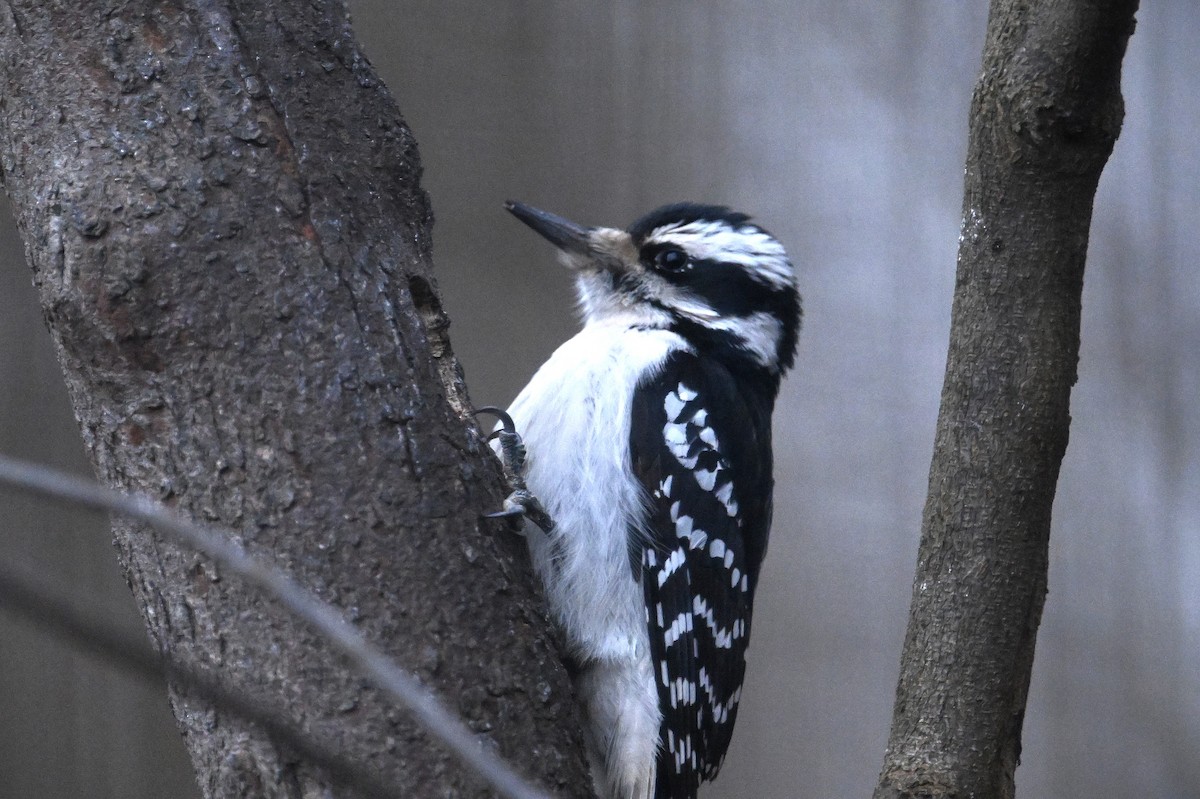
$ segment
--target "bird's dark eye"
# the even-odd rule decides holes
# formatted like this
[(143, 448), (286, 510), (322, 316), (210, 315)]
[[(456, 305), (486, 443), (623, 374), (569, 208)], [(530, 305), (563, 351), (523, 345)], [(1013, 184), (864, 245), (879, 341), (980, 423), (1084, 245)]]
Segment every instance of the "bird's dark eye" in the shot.
[(676, 248), (669, 248), (660, 251), (655, 257), (655, 264), (658, 269), (668, 272), (677, 272), (688, 266), (689, 260), (687, 255), (683, 250)]

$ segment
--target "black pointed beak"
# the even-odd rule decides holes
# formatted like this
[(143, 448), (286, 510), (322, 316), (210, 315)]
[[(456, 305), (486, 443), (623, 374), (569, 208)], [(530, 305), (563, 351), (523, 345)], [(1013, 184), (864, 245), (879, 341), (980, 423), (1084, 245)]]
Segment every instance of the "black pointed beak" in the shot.
[(506, 209), (524, 223), (564, 252), (579, 254), (586, 254), (589, 250), (589, 234), (591, 230), (559, 216), (519, 202), (509, 201), (505, 203)]

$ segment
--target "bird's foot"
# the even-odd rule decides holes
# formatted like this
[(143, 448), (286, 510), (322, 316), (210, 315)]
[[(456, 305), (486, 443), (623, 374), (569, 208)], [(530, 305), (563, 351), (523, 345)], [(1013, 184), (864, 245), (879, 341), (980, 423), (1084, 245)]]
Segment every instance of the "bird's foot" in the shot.
[(510, 415), (501, 409), (489, 406), (475, 410), (475, 415), (490, 414), (499, 418), (499, 427), (487, 437), (487, 441), (498, 440), (498, 453), (512, 491), (503, 503), (503, 509), (495, 513), (485, 514), (484, 518), (527, 518), (548, 534), (553, 526), (553, 521), (538, 499), (528, 488), (525, 481), (526, 451), (521, 438)]

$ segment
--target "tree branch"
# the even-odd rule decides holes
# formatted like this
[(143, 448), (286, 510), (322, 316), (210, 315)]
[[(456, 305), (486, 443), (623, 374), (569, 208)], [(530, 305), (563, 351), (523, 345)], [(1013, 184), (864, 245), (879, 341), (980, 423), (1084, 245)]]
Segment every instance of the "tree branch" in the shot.
[(159, 680), (164, 677), (264, 730), (274, 742), (324, 769), (339, 785), (352, 788), (373, 799), (404, 796), (400, 787), (383, 783), (374, 771), (348, 759), (327, 742), (317, 740), (288, 721), (280, 709), (268, 707), (260, 698), (253, 698), (224, 686), (215, 675), (201, 673), (182, 663), (152, 652), (143, 636), (135, 639), (112, 628), (101, 619), (91, 618), (70, 599), (68, 591), (29, 569), (0, 562), (0, 609), (23, 616), (36, 624), (40, 632), (59, 635), (69, 643), (117, 666), (133, 676), (148, 680)]
[(344, 620), (340, 614), (272, 566), (254, 558), (220, 532), (191, 523), (159, 504), (143, 497), (118, 494), (92, 482), (73, 477), (61, 471), (0, 455), (0, 484), (97, 510), (107, 510), (145, 523), (211, 558), (216, 564), (265, 592), (323, 637), (324, 642), (345, 655), (356, 669), (397, 703), (412, 713), (419, 723), (501, 794), (512, 799), (544, 799), (544, 795), (530, 786), (491, 751), (482, 748), (464, 724), (447, 711), (440, 702)]
[(1098, 179), (1119, 132), (1123, 111), (1119, 84), (1121, 60), (1132, 29), (1136, 0), (993, 0), (982, 71), (973, 99), (951, 336), (910, 614), (889, 742), (875, 799), (906, 797), (1012, 797), (1036, 634), (1045, 597), (1051, 510), (1059, 469), (1068, 439), (1070, 389), (1076, 379), (1082, 282), (1092, 204)]

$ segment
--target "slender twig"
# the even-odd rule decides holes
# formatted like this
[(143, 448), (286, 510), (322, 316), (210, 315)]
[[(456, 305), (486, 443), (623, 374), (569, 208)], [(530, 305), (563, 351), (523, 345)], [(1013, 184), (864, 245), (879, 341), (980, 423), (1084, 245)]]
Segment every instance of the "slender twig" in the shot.
[(317, 740), (265, 704), (220, 683), (214, 675), (188, 665), (166, 654), (155, 654), (143, 639), (122, 633), (100, 619), (89, 617), (61, 586), (28, 568), (0, 562), (0, 607), (37, 623), (40, 630), (49, 631), (137, 677), (145, 679), (167, 678), (175, 685), (243, 718), (262, 729), (273, 741), (326, 771), (337, 783), (354, 789), (369, 797), (398, 797), (404, 794), (399, 786), (388, 785), (364, 765), (348, 759), (326, 744)]
[(476, 736), (413, 677), (404, 671), (343, 619), (337, 611), (277, 569), (252, 557), (217, 528), (187, 521), (164, 506), (145, 497), (113, 491), (94, 482), (72, 476), (60, 471), (0, 455), (0, 484), (90, 508), (110, 511), (142, 522), (187, 544), (277, 599), (285, 607), (319, 633), (377, 687), (409, 711), (419, 723), (503, 796), (513, 799), (547, 799), (546, 794), (530, 785), (500, 758), (481, 746)]

